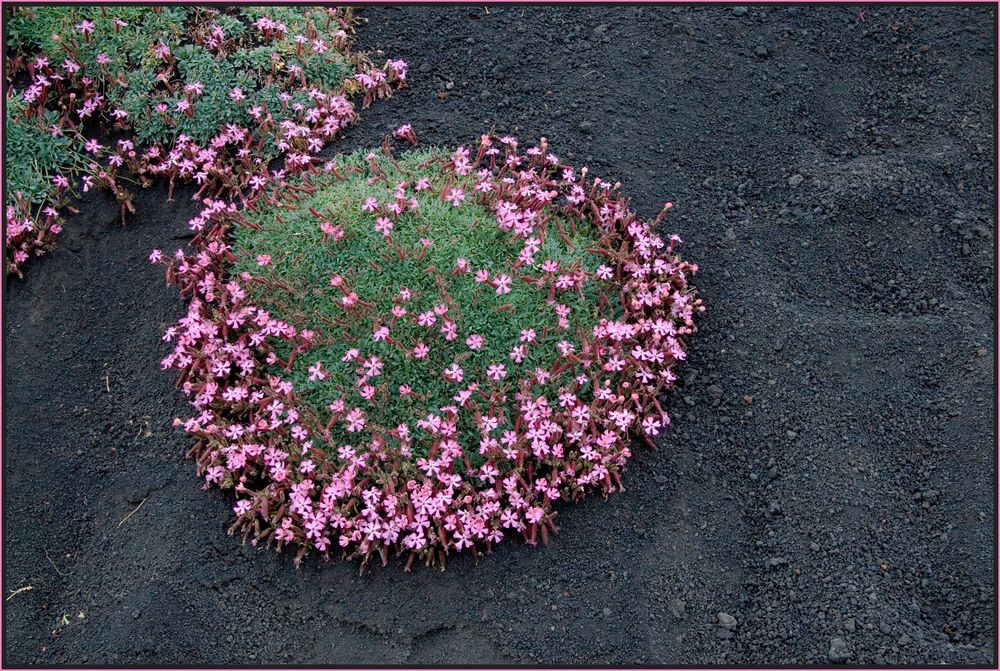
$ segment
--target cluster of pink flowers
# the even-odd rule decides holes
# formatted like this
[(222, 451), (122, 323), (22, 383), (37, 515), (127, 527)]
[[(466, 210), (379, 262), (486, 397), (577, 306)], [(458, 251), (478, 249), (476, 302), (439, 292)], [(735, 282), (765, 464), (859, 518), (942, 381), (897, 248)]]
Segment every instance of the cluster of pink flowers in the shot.
[[(456, 392), (450, 403), (430, 408), (415, 425), (373, 422), (374, 379), (385, 373), (381, 359), (352, 344), (342, 359), (357, 364), (357, 398), (320, 409), (306, 404), (288, 377), (296, 356), (305, 361), (324, 334), (281, 320), (250, 301), (248, 289), (267, 280), (248, 272), (234, 274), (233, 228), (250, 224), (236, 206), (206, 197), (204, 211), (193, 221), (195, 253), (166, 259), (156, 250), (150, 260), (166, 262), (168, 276), (190, 300), (187, 314), (163, 336), (175, 346), (162, 365), (180, 371), (180, 383), (196, 414), (177, 423), (197, 441), (191, 452), (206, 483), (236, 490), (234, 530), (255, 542), (298, 547), (297, 561), (312, 548), (326, 555), (335, 550), (366, 563), (375, 555), (386, 561), (391, 554), (443, 565), (448, 552), (488, 550), (512, 535), (532, 544), (554, 532), (554, 503), (577, 500), (590, 491), (616, 492), (635, 437), (651, 443), (671, 420), (657, 398), (675, 382), (674, 365), (685, 358), (685, 337), (694, 332), (694, 314), (704, 309), (687, 279), (698, 269), (675, 254), (676, 235), (664, 240), (654, 231), (670, 204), (653, 223), (638, 219), (614, 185), (564, 164), (542, 143), (519, 154), (517, 140), (484, 135), (473, 152), (463, 147), (440, 161), (446, 179), (437, 196), (454, 207), (486, 207), (518, 253), (507, 271), (478, 269), (464, 259), (441, 273), (462, 276), (505, 297), (514, 281), (531, 284), (548, 300), (552, 321), (522, 330), (507, 359), (473, 369), (457, 359), (440, 373)], [(372, 325), (372, 341), (399, 347), (415, 360), (425, 360), (430, 349), (464, 342), (472, 352), (481, 349), (491, 334), (458, 333), (454, 309), (445, 302), (428, 311), (409, 310), (410, 289), (400, 288), (390, 315), (377, 315), (340, 274), (330, 279), (351, 317)], [(545, 236), (559, 236), (572, 249), (564, 222), (572, 228), (589, 227), (602, 265), (590, 272), (577, 263), (566, 266), (540, 256)], [(392, 251), (419, 259), (434, 242), (425, 239), (418, 250), (393, 249), (393, 224), (416, 202), (401, 183), (395, 202), (363, 204)], [(297, 187), (272, 180), (253, 197), (262, 207), (295, 199), (290, 190), (308, 191), (342, 177), (332, 167), (309, 164), (302, 167), (309, 177)], [(601, 317), (587, 330), (571, 331), (568, 296), (591, 283), (599, 283)], [(542, 367), (532, 357), (542, 332), (564, 334)], [(427, 330), (415, 343), (396, 340), (398, 319)], [(320, 360), (308, 366), (310, 380), (321, 381), (329, 374)], [(397, 393), (420, 400), (425, 391), (403, 384)], [(337, 244), (332, 224), (325, 222), (324, 243)], [(333, 426), (345, 432), (350, 441), (330, 441)], [(417, 192), (436, 189), (426, 178), (412, 185)], [(368, 157), (373, 175), (380, 174), (377, 154)], [(291, 351), (288, 361), (279, 359), (278, 350)]]
[[(259, 107), (253, 107), (248, 111), (258, 124), (254, 130), (229, 124), (202, 146), (181, 134), (170, 149), (157, 144), (144, 151), (142, 170), (144, 174), (168, 177), (172, 189), (176, 178), (197, 183), (200, 187), (197, 195), (219, 196), (224, 193), (237, 196), (247, 203), (247, 195), (257, 191), (269, 182), (269, 178), (280, 180), (287, 174), (306, 170), (317, 161), (316, 154), (358, 117), (354, 106), (344, 93), (329, 94), (312, 87), (308, 92), (311, 104), (290, 103), (294, 118), (277, 123), (269, 112)], [(285, 156), (284, 168), (269, 173), (267, 166), (257, 151), (261, 137), (274, 136), (278, 148)], [(286, 96), (285, 105), (289, 105), (290, 96)]]
[(6, 206), (6, 239), (7, 261), (6, 271), (8, 275), (13, 274), (22, 275), (22, 267), (32, 254), (39, 255), (52, 246), (56, 235), (62, 232), (63, 221), (56, 208), (51, 205), (43, 205), (36, 214), (30, 204), (24, 199), (15, 198)]
[[(156, 117), (167, 127), (176, 127), (186, 117), (193, 118), (205, 89), (203, 82), (184, 79), (182, 66), (164, 41), (149, 42), (149, 53), (156, 57), (150, 73), (163, 87), (150, 95), (144, 115), (137, 119), (111, 102), (108, 91), (120, 89), (126, 73), (111, 68), (109, 54), (99, 53), (94, 60), (100, 73), (81, 65), (76, 35), (54, 36), (66, 55), (61, 63), (44, 55), (14, 57), (12, 71), (26, 73), (29, 83), (21, 95), (29, 117), (41, 117), (46, 111), (59, 110), (50, 132), (57, 136), (69, 130), (78, 135), (84, 124), (95, 121), (108, 131), (128, 133), (109, 148), (93, 137), (79, 148), (89, 159), (72, 181), (80, 180), (83, 193), (95, 188), (109, 188), (122, 205), (122, 216), (134, 210), (131, 193), (123, 185), (125, 174), (147, 185), (154, 176), (169, 179), (172, 194), (175, 181), (198, 183), (200, 196), (238, 198), (247, 203), (247, 192), (254, 192), (270, 179), (305, 170), (316, 161), (316, 154), (358, 116), (350, 97), (361, 96), (363, 108), (404, 86), (408, 65), (402, 60), (388, 60), (379, 68), (362, 56), (344, 53), (345, 60), (359, 72), (333, 89), (311, 82), (301, 64), (283, 64), (278, 51), (273, 52), (270, 77), (281, 85), (281, 121), (264, 106), (253, 103), (252, 93), (236, 86), (228, 93), (232, 105), (245, 107), (252, 121), (249, 127), (227, 124), (202, 145), (181, 132), (169, 145), (140, 143), (138, 128)], [(66, 204), (53, 196), (42, 216), (30, 217), (21, 203), (8, 203), (8, 222), (15, 221), (20, 235), (7, 237), (7, 272), (21, 274), (21, 266), (32, 252), (40, 254), (51, 245), (59, 227), (53, 230), (45, 223), (58, 217), (48, 213)], [(320, 38), (313, 26), (303, 35), (289, 35), (288, 26), (264, 16), (254, 22), (258, 39), (265, 44), (292, 38), (299, 49), (321, 57), (331, 49), (346, 51), (347, 31), (353, 21), (351, 13), (325, 7), (327, 27), (339, 25), (329, 43)], [(216, 23), (195, 30), (190, 39), (221, 57), (242, 48), (240, 40), (229, 38)], [(86, 18), (74, 27), (86, 44), (94, 38), (96, 24)], [(269, 175), (267, 162), (276, 155), (284, 157), (284, 168)], [(126, 23), (115, 18), (110, 27), (117, 33)], [(168, 105), (163, 92), (175, 93), (178, 100)], [(277, 152), (261, 152), (265, 146), (274, 146)]]

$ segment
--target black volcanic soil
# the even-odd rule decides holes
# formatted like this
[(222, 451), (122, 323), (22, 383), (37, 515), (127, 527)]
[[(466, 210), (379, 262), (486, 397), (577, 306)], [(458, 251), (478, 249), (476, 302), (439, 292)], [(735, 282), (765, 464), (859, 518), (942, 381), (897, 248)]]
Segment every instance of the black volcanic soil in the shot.
[(354, 564), (313, 560), (295, 571), (289, 557), (257, 551), (226, 535), (231, 504), (223, 494), (201, 492), (184, 436), (170, 422), (188, 411), (170, 373), (159, 371), (161, 328), (184, 310), (175, 290), (145, 259), (151, 248), (184, 245), (185, 223), (196, 207), (182, 196), (167, 204), (162, 187), (143, 193), (126, 228), (108, 197), (94, 197), (70, 223), (58, 248), (6, 288), (4, 593), (32, 585), (4, 603), (6, 665), (536, 664), (991, 664), (995, 662), (994, 218), (994, 8), (957, 7), (608, 7), (366, 7), (359, 45), (411, 62), (411, 89), (370, 109), (338, 150), (373, 145), (402, 122), (411, 122), (425, 143), (468, 143), (489, 127), (530, 140), (545, 134), (556, 152), (622, 184), (641, 214), (652, 217), (667, 199), (677, 203), (666, 224), (685, 238), (685, 254), (702, 266), (696, 282), (708, 307), (672, 404), (674, 423), (658, 451), (640, 450), (627, 472), (625, 493), (563, 509), (556, 541), (537, 550), (512, 542), (493, 555), (405, 575), (399, 562), (359, 578)]

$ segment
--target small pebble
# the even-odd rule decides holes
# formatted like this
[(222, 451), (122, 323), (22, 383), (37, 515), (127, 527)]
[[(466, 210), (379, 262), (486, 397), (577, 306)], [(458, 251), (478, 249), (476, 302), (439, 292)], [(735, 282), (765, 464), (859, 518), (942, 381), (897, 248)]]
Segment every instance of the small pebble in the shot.
[(829, 661), (833, 663), (842, 663), (847, 661), (851, 657), (851, 652), (847, 642), (843, 637), (832, 637), (829, 649), (827, 656)]
[(717, 617), (719, 626), (725, 629), (732, 630), (736, 628), (738, 623), (737, 619), (733, 616), (724, 612), (718, 612)]

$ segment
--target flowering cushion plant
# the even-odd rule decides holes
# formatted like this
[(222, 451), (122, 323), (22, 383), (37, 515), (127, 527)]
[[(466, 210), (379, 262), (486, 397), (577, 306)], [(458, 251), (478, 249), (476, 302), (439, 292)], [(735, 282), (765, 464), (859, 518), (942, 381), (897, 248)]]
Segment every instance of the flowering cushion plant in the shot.
[[(268, 178), (270, 160), (284, 155), (286, 171), (294, 172), (313, 161), (315, 154), (358, 116), (350, 98), (361, 95), (363, 106), (388, 95), (406, 79), (406, 63), (388, 60), (381, 68), (349, 50), (348, 37), (354, 22), (352, 10), (333, 7), (144, 7), (18, 7), (9, 15), (10, 41), (15, 50), (8, 69), (8, 97), (53, 138), (71, 141), (73, 151), (85, 158), (51, 176), (71, 184), (82, 178), (84, 192), (96, 186), (109, 187), (122, 203), (122, 213), (131, 208), (131, 195), (123, 182), (149, 183), (152, 176), (198, 183), (203, 194), (243, 198)], [(30, 154), (13, 152), (7, 157), (18, 174), (40, 176)], [(7, 246), (8, 272), (19, 272), (27, 251), (42, 251), (41, 243), (28, 250)], [(63, 204), (65, 188), (50, 180), (47, 207), (54, 211)], [(50, 242), (50, 227), (32, 220), (44, 244)], [(13, 200), (7, 207), (23, 224), (23, 206)], [(22, 91), (10, 85), (15, 81), (27, 81)], [(13, 106), (8, 106), (7, 119), (11, 123)]]
[(7, 190), (9, 195), (6, 206), (6, 265), (8, 273), (21, 274), (21, 268), (32, 253), (40, 254), (52, 246), (64, 223), (57, 208), (68, 207), (74, 194), (71, 182), (65, 175), (88, 172), (86, 155), (82, 152), (84, 143), (80, 135), (73, 131), (53, 136), (46, 128), (55, 120), (56, 112), (46, 110), (40, 115), (32, 114), (22, 100), (16, 97), (6, 101), (6, 122)]
[(697, 311), (703, 309), (687, 279), (697, 268), (675, 254), (676, 235), (665, 241), (653, 230), (669, 207), (653, 223), (638, 220), (615, 186), (565, 165), (542, 143), (521, 153), (515, 139), (484, 136), (472, 149), (413, 151), (398, 159), (384, 150), (328, 163), (296, 178), (270, 182), (245, 212), (212, 199), (194, 221), (196, 253), (166, 259), (168, 275), (190, 299), (188, 314), (164, 334), (175, 346), (162, 365), (181, 371), (181, 385), (198, 414), (180, 423), (197, 441), (192, 452), (207, 483), (235, 490), (236, 529), (255, 542), (299, 546), (298, 560), (312, 547), (325, 555), (337, 548), (365, 563), (375, 554), (385, 562), (391, 553), (442, 565), (449, 551), (489, 549), (512, 534), (533, 543), (552, 532), (555, 502), (577, 500), (589, 491), (615, 492), (634, 437), (651, 443), (670, 421), (658, 398), (672, 383)]

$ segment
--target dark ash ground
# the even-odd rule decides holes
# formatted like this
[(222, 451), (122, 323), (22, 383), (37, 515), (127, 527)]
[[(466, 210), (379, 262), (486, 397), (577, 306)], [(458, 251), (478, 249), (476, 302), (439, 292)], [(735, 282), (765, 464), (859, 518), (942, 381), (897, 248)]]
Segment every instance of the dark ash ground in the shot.
[(202, 492), (172, 419), (187, 410), (170, 374), (159, 372), (161, 326), (182, 313), (182, 303), (145, 258), (152, 247), (176, 248), (195, 207), (182, 197), (164, 207), (164, 189), (142, 195), (137, 216), (123, 229), (115, 203), (96, 197), (70, 223), (59, 247), (6, 289), (5, 592), (33, 585), (4, 604), (7, 665), (534, 664), (991, 664), (995, 663), (994, 224), (993, 162), (994, 9), (977, 7), (859, 8), (549, 8), (364, 8), (359, 44), (411, 62), (412, 89), (369, 109), (342, 149), (373, 145), (402, 122), (411, 122), (425, 143), (468, 143), (489, 127), (530, 140), (546, 134), (556, 152), (623, 184), (641, 215), (653, 216), (666, 199), (677, 203), (667, 225), (685, 237), (685, 253), (703, 267), (696, 281), (708, 306), (672, 406), (675, 422), (659, 452), (641, 450), (626, 475), (627, 493), (564, 509), (556, 542), (537, 550), (513, 542), (492, 556), (405, 575), (398, 563), (359, 578), (353, 564), (312, 561), (296, 572), (288, 557), (258, 552), (225, 535), (231, 505), (221, 494)]

